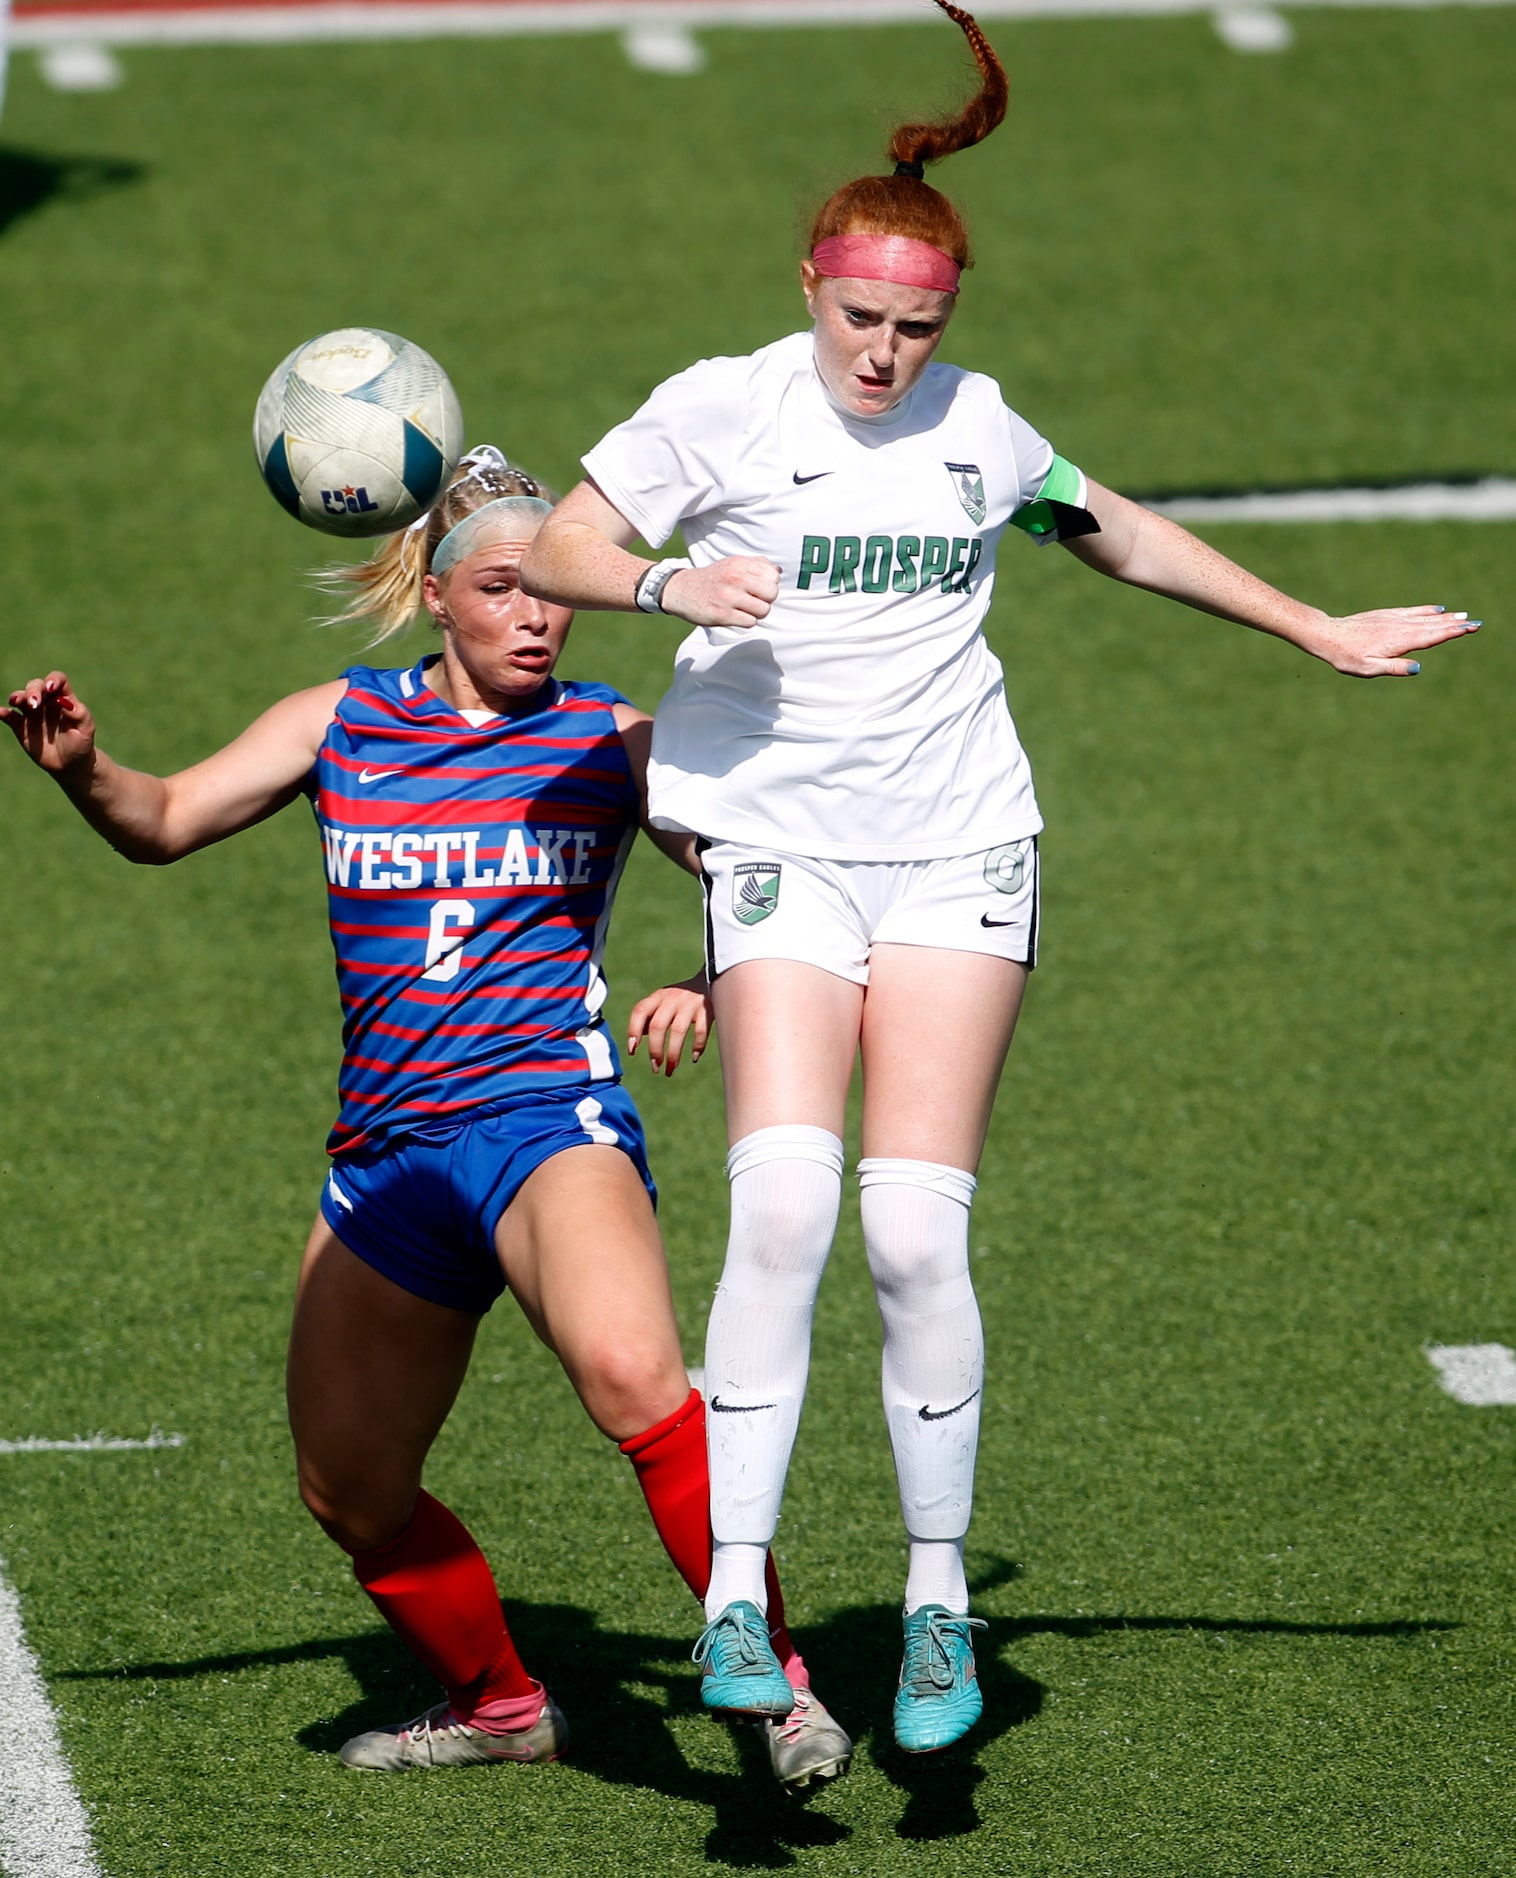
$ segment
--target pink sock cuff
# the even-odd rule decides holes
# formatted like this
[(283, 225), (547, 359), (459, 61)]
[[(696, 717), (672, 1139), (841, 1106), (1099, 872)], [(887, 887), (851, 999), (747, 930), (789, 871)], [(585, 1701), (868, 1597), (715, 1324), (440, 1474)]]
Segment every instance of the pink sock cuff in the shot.
[(780, 1667), (791, 1687), (798, 1690), (809, 1690), (811, 1686), (808, 1669), (803, 1659), (791, 1643), (788, 1656), (780, 1655)]
[(546, 1693), (542, 1684), (534, 1682), (531, 1694), (512, 1698), (496, 1698), (482, 1704), (469, 1715), (458, 1715), (459, 1720), (479, 1732), (494, 1735), (502, 1735), (523, 1732), (533, 1726), (542, 1714), (546, 1701)]

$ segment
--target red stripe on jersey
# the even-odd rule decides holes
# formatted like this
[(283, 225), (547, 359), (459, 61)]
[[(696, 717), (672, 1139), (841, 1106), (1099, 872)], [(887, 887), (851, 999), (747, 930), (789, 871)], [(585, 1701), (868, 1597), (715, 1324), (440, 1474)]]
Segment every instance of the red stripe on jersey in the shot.
[[(527, 1034), (528, 1027), (516, 1025), (461, 1025), (439, 1024), (430, 1030), (409, 1028), (377, 1020), (366, 1028), (365, 1034), (393, 1038), (402, 1042), (420, 1042), (432, 1037), (458, 1036), (462, 1037)], [(538, 1025), (539, 1035), (544, 1027)]]
[(397, 995), (407, 1003), (450, 1006), (477, 999), (498, 998), (514, 995), (528, 995), (536, 1000), (548, 999), (572, 1002), (582, 999), (582, 990), (573, 986), (555, 986), (517, 985), (492, 983), (487, 989), (472, 988), (449, 994), (422, 988), (413, 982), (405, 986)]
[[(334, 873), (329, 894), (347, 1051), (342, 1078), (343, 1108), (330, 1144), (334, 1153), (383, 1138), (412, 1117), (455, 1114), (538, 1088), (591, 1083), (590, 1058), (577, 1033), (593, 1033), (596, 1064), (614, 1066), (614, 1049), (597, 1016), (605, 998), (596, 949), (639, 806), (608, 690), (549, 681), (524, 710), (472, 727), (422, 683), (423, 666), (408, 674), (355, 668), (318, 755), (312, 793)], [(422, 981), (440, 954), (454, 977)]]

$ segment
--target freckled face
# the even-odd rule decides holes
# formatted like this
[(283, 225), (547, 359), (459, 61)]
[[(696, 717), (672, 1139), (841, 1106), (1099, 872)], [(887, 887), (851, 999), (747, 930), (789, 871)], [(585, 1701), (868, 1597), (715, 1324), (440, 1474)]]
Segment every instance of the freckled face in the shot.
[(863, 417), (880, 416), (897, 405), (911, 390), (929, 364), (950, 319), (956, 299), (952, 294), (886, 282), (824, 278), (808, 260), (801, 267), (803, 288), (816, 329), (816, 362), (825, 384), (844, 409)]

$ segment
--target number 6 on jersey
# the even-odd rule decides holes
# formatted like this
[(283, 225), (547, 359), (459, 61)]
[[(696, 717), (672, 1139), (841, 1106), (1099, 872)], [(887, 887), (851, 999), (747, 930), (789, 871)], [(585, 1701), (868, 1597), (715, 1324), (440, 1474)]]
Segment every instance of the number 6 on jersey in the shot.
[(456, 977), (463, 963), (462, 948), (475, 923), (475, 910), (472, 902), (460, 899), (446, 899), (435, 902), (431, 910), (423, 978), (435, 982), (446, 982)]

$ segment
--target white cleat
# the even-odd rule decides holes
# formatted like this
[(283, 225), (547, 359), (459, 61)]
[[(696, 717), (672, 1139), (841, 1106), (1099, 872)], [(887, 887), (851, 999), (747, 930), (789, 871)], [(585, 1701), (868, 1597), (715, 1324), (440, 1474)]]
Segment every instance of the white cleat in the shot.
[(339, 1759), (348, 1767), (378, 1771), (396, 1771), (515, 1762), (532, 1763), (558, 1759), (568, 1747), (568, 1729), (564, 1716), (548, 1696), (540, 1716), (531, 1727), (514, 1733), (489, 1733), (457, 1720), (446, 1701), (409, 1723), (365, 1733), (348, 1741), (340, 1750)]
[(849, 1769), (854, 1744), (812, 1691), (796, 1688), (791, 1713), (782, 1720), (766, 1719), (759, 1724), (764, 1732), (774, 1775), (784, 1789), (795, 1792), (839, 1778)]

